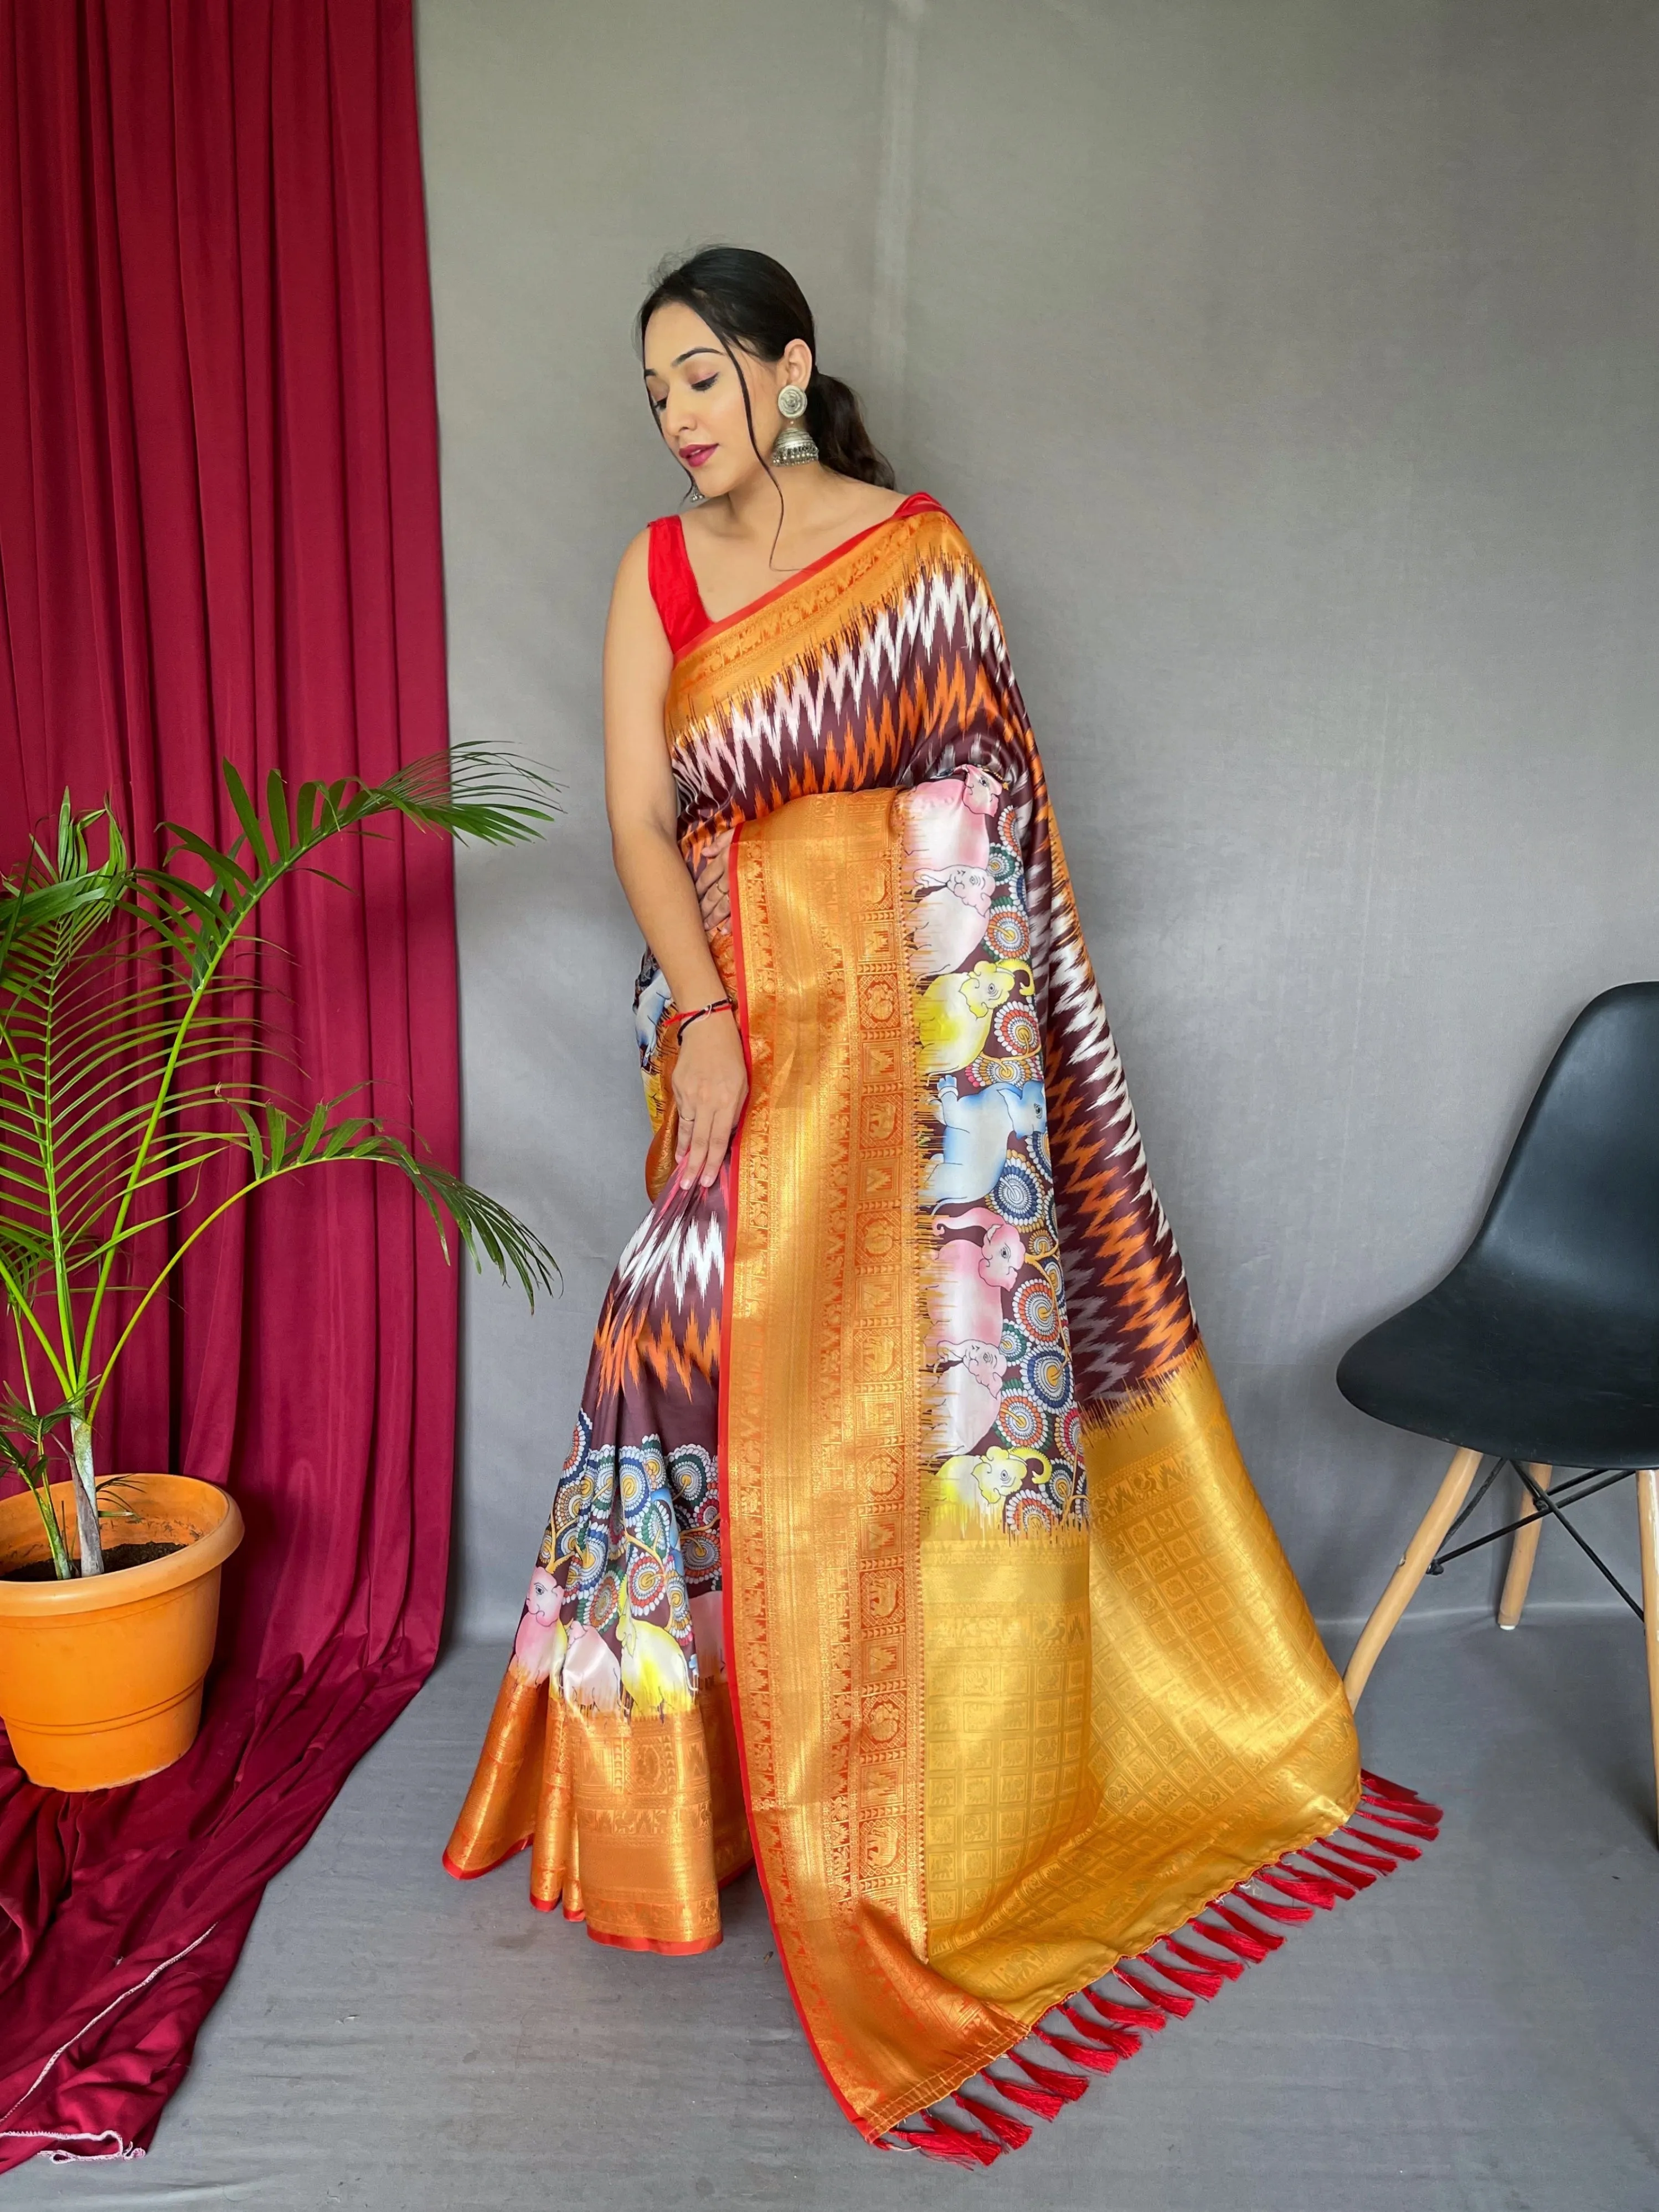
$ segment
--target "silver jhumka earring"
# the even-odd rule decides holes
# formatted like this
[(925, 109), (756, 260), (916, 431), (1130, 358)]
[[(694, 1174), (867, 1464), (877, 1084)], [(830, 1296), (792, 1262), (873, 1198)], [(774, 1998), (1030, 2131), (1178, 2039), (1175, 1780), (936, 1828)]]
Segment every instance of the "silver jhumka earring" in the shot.
[(781, 388), (777, 398), (778, 409), (788, 420), (776, 437), (769, 456), (775, 465), (786, 465), (815, 460), (819, 457), (819, 449), (805, 428), (794, 427), (797, 420), (805, 413), (808, 403), (805, 390), (792, 381)]

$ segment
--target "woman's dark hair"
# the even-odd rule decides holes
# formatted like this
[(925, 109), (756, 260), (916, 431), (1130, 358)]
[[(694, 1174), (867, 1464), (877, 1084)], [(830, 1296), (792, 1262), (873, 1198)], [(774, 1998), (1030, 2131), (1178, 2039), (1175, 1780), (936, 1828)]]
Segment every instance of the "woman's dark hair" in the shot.
[(635, 320), (635, 342), (642, 359), (645, 329), (656, 309), (673, 301), (689, 306), (720, 336), (738, 372), (751, 442), (769, 473), (770, 465), (756, 443), (748, 388), (731, 349), (738, 344), (761, 361), (776, 362), (792, 339), (803, 339), (814, 353), (803, 423), (817, 445), (821, 465), (846, 476), (890, 489), (896, 488), (894, 470), (869, 438), (857, 396), (846, 383), (824, 373), (817, 364), (814, 316), (799, 287), (783, 264), (757, 250), (709, 245), (681, 261), (660, 264)]

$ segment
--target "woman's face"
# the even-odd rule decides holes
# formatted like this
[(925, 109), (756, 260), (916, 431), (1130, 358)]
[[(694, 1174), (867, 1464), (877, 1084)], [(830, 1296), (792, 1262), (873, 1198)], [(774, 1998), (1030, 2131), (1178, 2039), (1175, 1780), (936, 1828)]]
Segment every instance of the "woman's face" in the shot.
[(751, 446), (741, 388), (732, 360), (718, 335), (694, 310), (675, 301), (653, 313), (644, 331), (645, 386), (664, 440), (707, 499), (722, 495), (749, 477), (764, 472), (754, 447), (766, 455), (785, 420), (776, 405), (777, 393), (791, 380), (805, 387), (811, 370), (811, 351), (803, 340), (792, 340), (777, 363), (762, 362), (739, 347), (732, 348), (749, 392), (755, 440)]

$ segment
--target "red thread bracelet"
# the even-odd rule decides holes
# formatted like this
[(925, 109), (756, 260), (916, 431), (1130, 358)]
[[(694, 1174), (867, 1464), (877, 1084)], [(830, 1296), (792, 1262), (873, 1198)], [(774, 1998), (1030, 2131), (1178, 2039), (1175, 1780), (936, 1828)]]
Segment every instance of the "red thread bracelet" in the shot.
[(736, 1001), (728, 995), (702, 1006), (681, 1012), (678, 1012), (667, 1017), (668, 1024), (678, 1029), (705, 1014), (728, 1008), (735, 1014), (737, 1011)]

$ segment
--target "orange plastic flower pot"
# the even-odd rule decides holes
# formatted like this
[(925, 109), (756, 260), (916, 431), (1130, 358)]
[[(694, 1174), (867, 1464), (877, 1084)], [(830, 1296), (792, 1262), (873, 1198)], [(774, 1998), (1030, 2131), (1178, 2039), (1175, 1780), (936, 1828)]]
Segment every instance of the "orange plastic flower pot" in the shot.
[[(107, 1543), (181, 1542), (185, 1548), (162, 1559), (83, 1580), (17, 1583), (0, 1579), (0, 1711), (15, 1759), (32, 1782), (64, 1790), (88, 1790), (133, 1782), (167, 1767), (190, 1748), (198, 1729), (204, 1680), (215, 1650), (222, 1565), (242, 1540), (243, 1520), (231, 1496), (214, 1485), (173, 1474), (126, 1477), (120, 1495), (140, 1518), (114, 1522)], [(50, 1555), (35, 1501), (26, 1493), (0, 1503), (0, 1574)], [(52, 1498), (74, 1544), (75, 1516), (71, 1486), (54, 1485)]]

